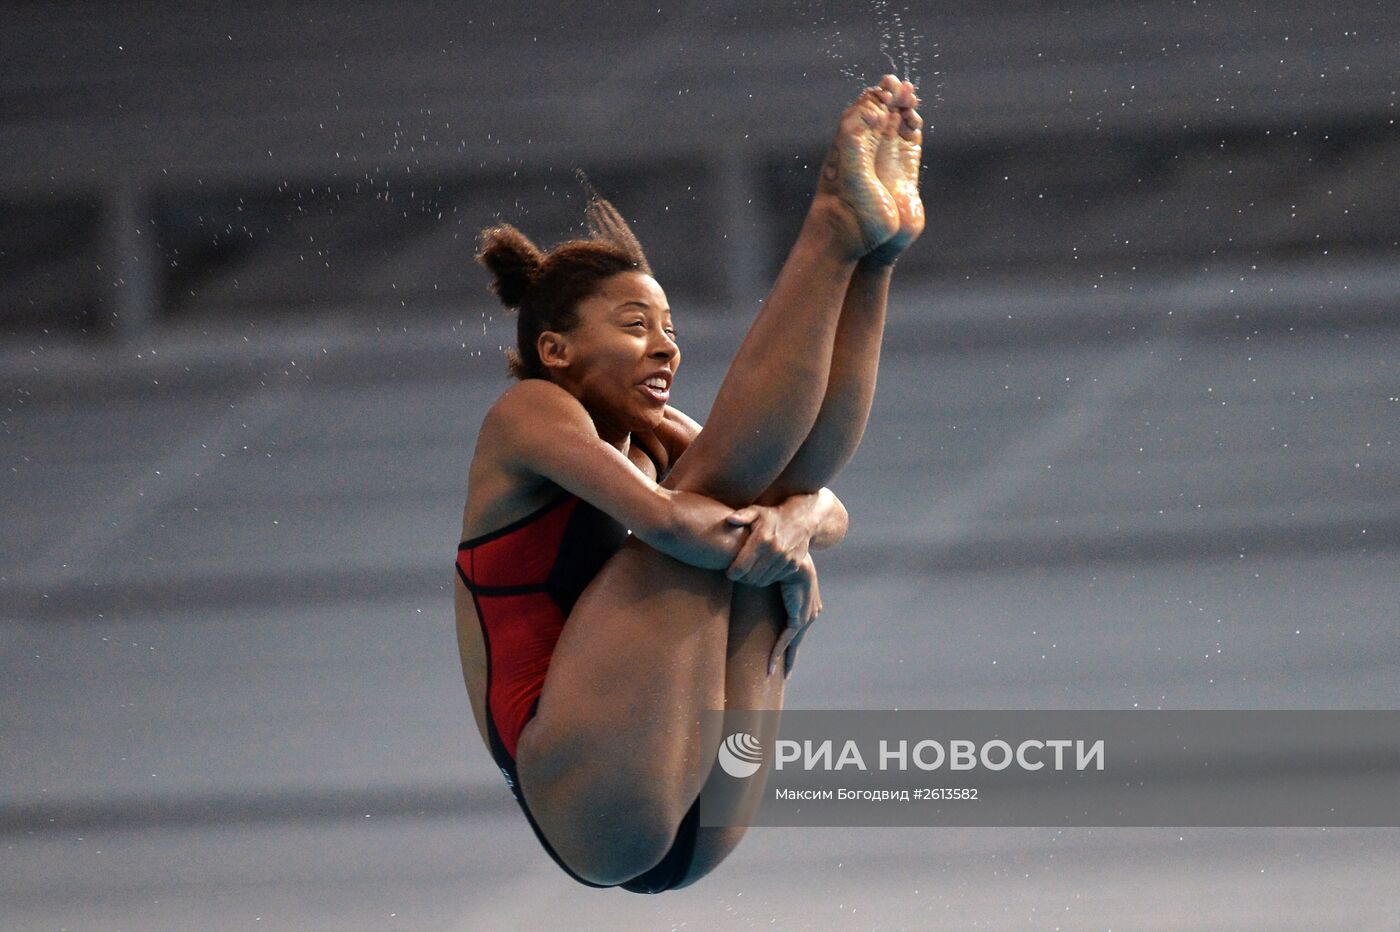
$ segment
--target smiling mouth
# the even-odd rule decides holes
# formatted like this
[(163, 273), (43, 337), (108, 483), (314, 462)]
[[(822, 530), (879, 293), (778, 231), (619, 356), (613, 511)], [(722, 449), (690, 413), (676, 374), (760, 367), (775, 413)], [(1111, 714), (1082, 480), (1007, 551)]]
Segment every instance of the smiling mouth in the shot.
[(652, 376), (638, 386), (643, 393), (652, 399), (660, 403), (665, 403), (669, 398), (670, 391), (668, 382), (659, 376)]

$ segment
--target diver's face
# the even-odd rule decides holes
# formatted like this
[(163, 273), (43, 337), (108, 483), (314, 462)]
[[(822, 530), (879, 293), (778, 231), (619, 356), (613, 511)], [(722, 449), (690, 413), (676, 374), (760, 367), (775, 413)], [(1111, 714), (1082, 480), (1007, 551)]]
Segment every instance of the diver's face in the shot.
[(566, 334), (553, 335), (560, 342), (557, 355), (540, 353), (557, 381), (583, 402), (605, 440), (620, 443), (630, 432), (654, 429), (661, 423), (680, 356), (667, 299), (659, 284), (649, 275), (637, 272), (623, 272), (608, 278), (598, 292), (578, 304), (578, 324)]

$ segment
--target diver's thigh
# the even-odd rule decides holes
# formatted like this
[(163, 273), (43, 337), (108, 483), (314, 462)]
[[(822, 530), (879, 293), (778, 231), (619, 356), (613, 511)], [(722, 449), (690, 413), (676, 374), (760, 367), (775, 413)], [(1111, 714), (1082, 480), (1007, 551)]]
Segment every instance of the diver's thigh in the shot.
[(630, 877), (652, 866), (645, 861), (662, 856), (703, 782), (715, 750), (702, 748), (698, 729), (702, 710), (722, 708), (730, 584), (721, 573), (694, 569), (631, 540), (605, 566), (574, 606), (554, 652), (536, 713), (522, 733), (517, 748), (517, 767), (526, 801), (547, 838), (572, 869), (590, 879), (619, 874), (641, 865)]
[(674, 716), (722, 701), (726, 660), (725, 650), (732, 583), (721, 573), (694, 568), (661, 554), (632, 538), (611, 558), (578, 599), (555, 646), (540, 700), (538, 717), (547, 729), (556, 721), (586, 726), (607, 724), (615, 729), (620, 723), (658, 733), (673, 726)]

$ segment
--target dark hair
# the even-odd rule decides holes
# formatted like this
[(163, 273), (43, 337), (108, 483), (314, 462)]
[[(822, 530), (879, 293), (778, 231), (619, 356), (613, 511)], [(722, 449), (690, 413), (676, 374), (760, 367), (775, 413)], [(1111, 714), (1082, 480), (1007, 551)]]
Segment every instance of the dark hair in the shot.
[(598, 291), (605, 280), (621, 272), (652, 273), (638, 241), (624, 219), (609, 202), (592, 193), (584, 212), (589, 238), (563, 242), (544, 253), (514, 225), (501, 225), (483, 230), (476, 259), (492, 273), (491, 289), (507, 307), (518, 311), (516, 349), (506, 351), (510, 373), (517, 378), (548, 378), (537, 351), (538, 336), (545, 331), (568, 332), (577, 324), (577, 305)]

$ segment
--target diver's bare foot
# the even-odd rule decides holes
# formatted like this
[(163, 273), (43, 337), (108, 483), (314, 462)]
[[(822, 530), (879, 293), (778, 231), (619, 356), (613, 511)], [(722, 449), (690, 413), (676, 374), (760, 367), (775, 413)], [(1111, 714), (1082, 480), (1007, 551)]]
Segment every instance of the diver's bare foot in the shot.
[(878, 88), (888, 96), (888, 107), (897, 120), (895, 132), (882, 135), (875, 163), (878, 178), (891, 195), (898, 213), (899, 225), (893, 235), (869, 254), (869, 260), (891, 264), (922, 232), (926, 221), (918, 187), (921, 161), (922, 119), (916, 109), (919, 101), (913, 84), (891, 75), (885, 75)]
[(843, 114), (834, 140), (823, 165), (814, 207), (829, 211), (837, 220), (838, 237), (851, 258), (863, 257), (890, 240), (900, 230), (900, 215), (895, 199), (878, 176), (876, 162), (882, 145), (898, 135), (899, 114), (889, 107), (895, 96), (889, 91), (879, 87), (867, 89)]

